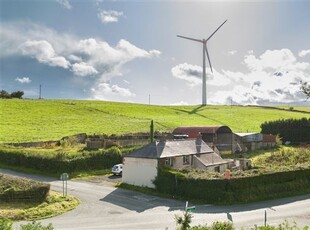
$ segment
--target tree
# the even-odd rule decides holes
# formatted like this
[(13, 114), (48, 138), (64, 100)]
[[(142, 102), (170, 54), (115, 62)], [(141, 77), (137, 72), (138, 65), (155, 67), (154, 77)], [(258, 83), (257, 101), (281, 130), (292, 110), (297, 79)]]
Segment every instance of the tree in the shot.
[(11, 96), (7, 91), (3, 90), (1, 90), (0, 93), (0, 98), (11, 98)]
[(15, 91), (17, 92), (12, 92), (11, 95), (12, 98), (17, 98), (22, 99), (22, 97), (24, 94), (24, 92), (22, 91)]
[(303, 82), (301, 85), (301, 89), (303, 93), (307, 96), (307, 99), (310, 98), (310, 84), (309, 86), (307, 82)]
[(154, 127), (153, 120), (151, 120), (150, 131), (150, 141), (153, 142), (154, 140)]

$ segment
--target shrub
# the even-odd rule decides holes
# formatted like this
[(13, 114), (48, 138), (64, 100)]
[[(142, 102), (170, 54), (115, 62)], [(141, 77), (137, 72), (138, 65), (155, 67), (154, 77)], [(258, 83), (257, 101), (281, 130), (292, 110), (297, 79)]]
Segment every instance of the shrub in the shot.
[(301, 119), (288, 119), (284, 120), (284, 119), (274, 121), (264, 122), (261, 126), (261, 133), (268, 134), (279, 135), (282, 139), (283, 142), (289, 141), (293, 143), (308, 142), (310, 141), (310, 119), (304, 118)]
[(21, 225), (21, 230), (52, 230), (54, 229), (51, 223), (50, 222), (47, 226), (43, 226), (40, 222), (33, 221), (32, 223), (24, 224), (26, 225)]
[(200, 200), (207, 203), (220, 204), (244, 203), (279, 198), (299, 194), (310, 193), (310, 168), (307, 169), (301, 169), (294, 171), (289, 171), (263, 174), (261, 175), (237, 178), (233, 178), (229, 180), (221, 179), (206, 179), (189, 177), (185, 174), (178, 171), (164, 169), (159, 171), (158, 175), (154, 181), (157, 191), (173, 196), (182, 197), (183, 199), (196, 200)]
[(192, 215), (190, 213), (186, 212), (184, 212), (183, 217), (181, 216), (175, 215), (175, 219), (178, 226), (178, 230), (186, 230), (190, 228), (191, 218), (192, 220)]
[(0, 163), (11, 166), (23, 167), (45, 172), (56, 174), (60, 174), (64, 172), (70, 173), (74, 172), (96, 170), (106, 169), (110, 169), (114, 165), (122, 162), (122, 153), (120, 149), (116, 147), (113, 147), (109, 149), (89, 152), (90, 151), (85, 151), (72, 154), (64, 150), (64, 149), (59, 152), (49, 153), (45, 154), (40, 154), (36, 151), (24, 149), (14, 148), (0, 148)]
[(3, 230), (11, 230), (13, 229), (12, 224), (13, 226), (13, 222), (11, 220), (5, 219), (0, 218), (0, 229)]

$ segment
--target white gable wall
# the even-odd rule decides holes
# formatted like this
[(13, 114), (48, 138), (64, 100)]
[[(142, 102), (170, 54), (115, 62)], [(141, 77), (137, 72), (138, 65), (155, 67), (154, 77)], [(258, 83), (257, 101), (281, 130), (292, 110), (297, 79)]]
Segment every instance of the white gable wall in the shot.
[(130, 157), (125, 157), (124, 160), (123, 164), (122, 182), (125, 183), (138, 186), (143, 186), (151, 188), (155, 188), (155, 186), (152, 182), (155, 178), (157, 175), (157, 168), (158, 166), (157, 159), (136, 158)]

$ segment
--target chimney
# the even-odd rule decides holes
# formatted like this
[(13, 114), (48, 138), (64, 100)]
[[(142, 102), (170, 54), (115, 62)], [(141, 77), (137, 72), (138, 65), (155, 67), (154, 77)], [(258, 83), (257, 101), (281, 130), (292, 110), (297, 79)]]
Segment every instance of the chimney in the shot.
[(202, 137), (202, 136), (200, 132), (199, 132), (196, 139), (195, 143), (196, 147), (196, 150), (198, 154), (201, 152)]

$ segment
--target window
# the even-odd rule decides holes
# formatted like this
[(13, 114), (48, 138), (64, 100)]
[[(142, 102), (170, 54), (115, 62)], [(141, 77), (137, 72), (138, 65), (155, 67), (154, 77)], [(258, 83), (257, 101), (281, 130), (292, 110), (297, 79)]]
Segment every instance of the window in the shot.
[(173, 166), (173, 159), (171, 158), (166, 158), (165, 161), (165, 165), (169, 166)]
[(220, 168), (221, 167), (217, 166), (215, 167), (214, 168), (215, 173), (216, 172), (220, 172)]
[(189, 156), (183, 156), (183, 165), (185, 165), (189, 164)]

